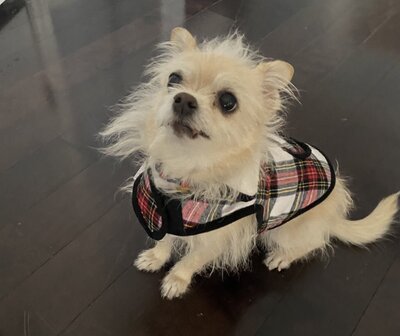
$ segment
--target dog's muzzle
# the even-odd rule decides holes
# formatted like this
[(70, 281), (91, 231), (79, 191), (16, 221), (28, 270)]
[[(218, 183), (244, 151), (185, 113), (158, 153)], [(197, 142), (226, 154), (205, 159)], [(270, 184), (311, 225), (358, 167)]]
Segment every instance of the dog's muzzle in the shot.
[(195, 97), (185, 92), (180, 92), (173, 97), (174, 101), (172, 105), (174, 116), (174, 118), (170, 125), (173, 129), (175, 134), (179, 137), (187, 136), (192, 139), (198, 138), (198, 136), (209, 139), (209, 137), (206, 133), (201, 130), (196, 129), (192, 124), (193, 123), (192, 118), (195, 113), (198, 109), (198, 105), (197, 101)]

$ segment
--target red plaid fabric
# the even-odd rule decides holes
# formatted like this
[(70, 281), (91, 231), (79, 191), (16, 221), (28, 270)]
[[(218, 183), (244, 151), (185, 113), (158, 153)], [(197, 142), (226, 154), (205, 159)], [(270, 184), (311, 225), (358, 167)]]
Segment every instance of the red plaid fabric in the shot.
[(161, 215), (158, 211), (156, 202), (153, 197), (150, 185), (150, 179), (148, 174), (144, 174), (140, 180), (137, 191), (136, 197), (143, 217), (148, 225), (150, 231), (157, 231), (161, 229), (162, 223), (162, 219)]
[[(133, 193), (133, 202), (136, 214), (149, 235), (156, 239), (160, 239), (167, 233), (179, 235), (191, 235), (213, 230), (219, 228), (251, 214), (256, 214), (259, 233), (278, 227), (314, 206), (326, 198), (334, 187), (335, 181), (334, 171), (327, 158), (317, 149), (294, 140), (276, 137), (274, 140), (276, 144), (269, 153), (270, 158), (261, 167), (257, 194), (252, 196), (240, 194), (238, 198), (232, 202), (221, 200), (209, 202), (205, 200), (175, 200), (155, 189), (151, 170), (143, 171), (135, 181)], [(189, 187), (179, 181), (171, 180), (160, 174), (161, 177), (170, 183), (175, 183), (178, 190), (182, 190), (182, 184), (185, 188)]]
[(334, 184), (334, 173), (328, 161), (322, 160), (316, 156), (323, 155), (314, 148), (306, 159), (293, 157), (291, 160), (275, 161), (263, 165), (262, 172), (260, 177), (256, 203), (263, 209), (262, 217), (259, 221), (258, 229), (259, 233), (267, 229), (272, 229), (283, 224), (307, 210), (318, 201), (320, 202), (328, 195)]

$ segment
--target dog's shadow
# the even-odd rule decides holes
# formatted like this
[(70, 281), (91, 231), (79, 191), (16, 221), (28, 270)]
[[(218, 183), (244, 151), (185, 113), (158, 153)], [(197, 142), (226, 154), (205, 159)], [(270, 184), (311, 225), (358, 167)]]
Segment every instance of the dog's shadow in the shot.
[[(155, 335), (188, 335), (215, 335), (253, 334), (258, 328), (268, 314), (288, 291), (293, 281), (301, 274), (301, 270), (308, 266), (301, 264), (293, 265), (290, 269), (283, 272), (269, 271), (263, 263), (261, 253), (254, 253), (251, 259), (251, 265), (248, 270), (238, 273), (231, 273), (216, 271), (209, 276), (197, 276), (191, 286), (191, 290), (181, 298), (171, 300), (161, 299), (159, 290), (151, 292), (151, 299), (147, 298), (144, 309), (135, 324), (137, 329), (144, 330), (144, 334)], [(170, 264), (158, 274), (149, 276), (158, 278), (159, 283), (168, 270)]]

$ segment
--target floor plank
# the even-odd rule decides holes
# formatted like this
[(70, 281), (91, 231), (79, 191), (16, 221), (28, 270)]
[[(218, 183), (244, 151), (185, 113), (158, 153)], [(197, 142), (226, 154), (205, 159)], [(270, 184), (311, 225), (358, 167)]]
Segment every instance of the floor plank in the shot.
[[(298, 51), (293, 57), (289, 57), (288, 61), (292, 63), (297, 70), (294, 84), (301, 89), (311, 89), (310, 84), (317, 86), (323, 78), (338, 66), (360, 44), (374, 34), (377, 29), (387, 21), (389, 21), (396, 12), (392, 9), (396, 6), (390, 1), (382, 1), (378, 3), (372, 0), (361, 1), (346, 10), (346, 12), (338, 18), (326, 32), (318, 38)], [(353, 23), (349, 26), (349, 22)], [(371, 17), (375, 18), (372, 21)]]
[(56, 335), (65, 327), (85, 308), (131, 265), (133, 257), (143, 245), (144, 235), (137, 225), (132, 225), (132, 215), (129, 211), (129, 202), (123, 200), (99, 220), (97, 224), (92, 226), (54, 257), (14, 291), (4, 298), (0, 304), (0, 333), (7, 335), (14, 335), (23, 334), (24, 322), (24, 316), (28, 315), (30, 320), (30, 335)]
[(400, 281), (400, 259), (398, 255), (395, 261), (390, 268), (361, 319), (356, 329), (353, 334), (355, 336), (370, 336), (383, 334), (389, 336), (393, 336), (398, 335), (400, 328), (400, 322), (398, 316), (398, 310), (400, 299), (400, 291), (396, 290)]
[(315, 0), (275, 0), (265, 1), (261, 0), (249, 1), (235, 1), (223, 0), (211, 8), (211, 10), (235, 20), (237, 25), (250, 41), (256, 42), (262, 38), (268, 33), (283, 23), (302, 9), (313, 3)]
[(311, 43), (324, 33), (331, 27), (333, 23), (337, 21), (345, 11), (351, 10), (355, 4), (354, 0), (339, 0), (335, 1), (323, 1), (316, 2), (302, 9), (294, 15), (266, 35), (260, 42), (260, 50), (269, 57), (277, 59), (287, 59)]
[[(18, 220), (22, 217), (25, 211), (55, 190), (63, 183), (67, 182), (70, 178), (86, 168), (98, 158), (98, 154), (93, 151), (80, 149), (75, 148), (59, 138), (58, 138), (34, 152), (0, 175), (0, 190), (2, 190), (0, 197), (0, 215)], [(4, 222), (0, 224), (3, 226)]]
[(353, 329), (357, 323), (363, 311), (387, 270), (393, 261), (397, 244), (393, 242), (372, 247), (369, 252), (336, 246), (334, 255), (326, 264), (317, 262), (307, 265), (306, 269), (293, 283), (287, 294), (276, 306), (272, 314), (268, 316), (256, 335), (268, 335), (272, 334), (289, 335), (351, 335)]
[(117, 165), (109, 160), (101, 160), (83, 171), (29, 210), (17, 222), (11, 222), (0, 231), (0, 256), (0, 299), (6, 295), (72, 241), (116, 204), (116, 200), (121, 198), (123, 194), (117, 194), (117, 189), (124, 179), (130, 176), (131, 172), (126, 166)]

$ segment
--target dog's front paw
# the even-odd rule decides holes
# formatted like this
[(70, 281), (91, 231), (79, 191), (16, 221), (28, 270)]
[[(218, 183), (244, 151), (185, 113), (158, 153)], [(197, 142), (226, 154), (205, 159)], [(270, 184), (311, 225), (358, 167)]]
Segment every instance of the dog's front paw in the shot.
[(162, 297), (169, 299), (180, 297), (188, 290), (190, 283), (190, 279), (188, 280), (183, 278), (179, 276), (173, 272), (171, 272), (162, 280), (161, 293)]
[(157, 271), (162, 268), (162, 266), (166, 263), (167, 259), (160, 256), (155, 252), (154, 248), (146, 250), (145, 250), (141, 252), (135, 261), (134, 264), (139, 270), (144, 271), (153, 272)]
[(282, 253), (278, 252), (270, 252), (269, 256), (263, 261), (264, 263), (270, 271), (276, 269), (279, 271), (290, 268), (291, 261), (290, 258)]

